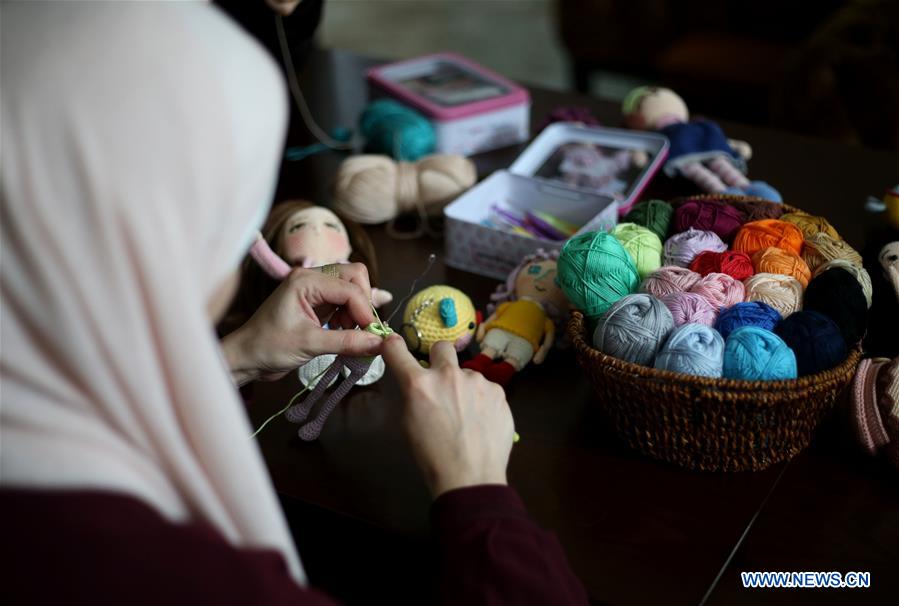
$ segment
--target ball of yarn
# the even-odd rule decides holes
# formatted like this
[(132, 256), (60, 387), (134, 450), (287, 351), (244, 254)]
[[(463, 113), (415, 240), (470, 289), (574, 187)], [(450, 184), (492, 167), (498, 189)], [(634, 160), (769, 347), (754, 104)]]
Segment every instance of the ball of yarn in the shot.
[(846, 343), (838, 327), (829, 317), (814, 311), (803, 310), (795, 313), (782, 321), (773, 330), (793, 351), (796, 357), (799, 376), (813, 374), (833, 368), (845, 360), (848, 354)]
[(723, 365), (723, 376), (731, 379), (754, 380), (776, 380), (793, 379), (797, 377), (797, 364), (795, 355), (783, 340), (771, 331), (753, 326), (744, 326), (733, 331), (725, 342)]
[(672, 228), (676, 232), (682, 232), (690, 228), (715, 232), (723, 241), (730, 241), (746, 220), (743, 212), (728, 204), (712, 200), (687, 200), (678, 206), (674, 212)]
[(700, 324), (711, 326), (715, 323), (718, 313), (717, 309), (708, 302), (705, 297), (695, 293), (687, 292), (676, 292), (665, 295), (661, 300), (671, 312), (675, 327), (691, 323)]
[(635, 290), (639, 283), (639, 274), (629, 254), (615, 237), (604, 231), (583, 233), (570, 239), (563, 245), (557, 264), (557, 278), (559, 285), (570, 302), (590, 319), (595, 320), (609, 309), (612, 304)]
[(838, 259), (842, 259), (859, 266), (863, 265), (862, 256), (843, 240), (838, 240), (824, 233), (817, 233), (806, 239), (802, 253), (802, 257), (812, 271), (825, 263)]
[(594, 346), (605, 354), (637, 364), (647, 365), (652, 362), (661, 344), (674, 328), (672, 316), (667, 307), (658, 299), (646, 294), (633, 294), (624, 297), (616, 302), (600, 317), (593, 338)]
[(477, 178), (475, 165), (465, 157), (457, 155), (434, 155), (423, 158), (415, 163), (397, 162), (384, 155), (357, 155), (345, 159), (339, 167), (334, 188), (334, 209), (343, 216), (362, 224), (374, 224), (386, 222), (400, 214), (414, 210), (420, 206), (433, 213), (441, 212), (442, 207), (475, 184)]
[(764, 302), (754, 301), (738, 303), (720, 312), (715, 327), (725, 340), (736, 329), (745, 326), (754, 326), (772, 331), (782, 318), (779, 312)]
[(745, 288), (743, 283), (726, 274), (718, 273), (710, 273), (699, 280), (689, 291), (701, 295), (716, 309), (726, 308), (743, 301), (745, 296)]
[(820, 274), (811, 280), (805, 293), (804, 302), (804, 309), (821, 313), (831, 318), (838, 326), (848, 346), (854, 346), (862, 337), (866, 330), (868, 310), (862, 287), (851, 272), (841, 268), (833, 268)]
[(869, 310), (872, 304), (872, 283), (871, 278), (867, 270), (862, 267), (844, 259), (835, 259), (817, 267), (813, 273), (813, 278), (830, 269), (835, 268), (841, 268), (851, 273), (861, 285)]
[(752, 222), (767, 219), (779, 219), (784, 213), (784, 209), (782, 204), (773, 203), (765, 201), (745, 201), (734, 204), (739, 206), (746, 216), (746, 222)]
[(436, 144), (436, 136), (433, 127), (426, 117), (413, 109), (391, 99), (379, 99), (370, 103), (364, 110), (360, 117), (360, 130), (367, 141), (367, 147), (370, 151), (387, 154), (398, 160), (416, 160), (434, 151)]
[(688, 291), (702, 276), (686, 268), (674, 266), (663, 266), (648, 276), (641, 285), (640, 290), (645, 293), (661, 298), (670, 293), (683, 292)]
[(771, 219), (766, 219), (747, 223), (737, 232), (733, 244), (733, 250), (743, 252), (751, 256), (756, 252), (765, 248), (774, 247), (793, 252), (798, 255), (802, 252), (804, 236), (800, 230), (793, 224), (783, 221)]
[(803, 287), (794, 277), (780, 274), (758, 273), (744, 281), (746, 301), (759, 301), (767, 304), (778, 311), (784, 318), (802, 308)]
[(673, 213), (673, 208), (669, 203), (661, 200), (652, 199), (650, 200), (642, 201), (634, 205), (628, 214), (624, 217), (624, 221), (644, 226), (653, 231), (663, 242), (667, 236)]
[(797, 279), (804, 289), (811, 277), (811, 273), (803, 258), (792, 252), (773, 247), (769, 247), (758, 251), (752, 255), (752, 264), (757, 273), (772, 273), (792, 276)]
[(648, 228), (632, 223), (619, 223), (610, 233), (617, 238), (630, 255), (635, 264), (641, 279), (661, 267), (662, 242), (657, 235)]
[(673, 235), (666, 240), (664, 245), (665, 265), (674, 265), (684, 267), (688, 267), (694, 258), (704, 251), (722, 252), (727, 250), (727, 246), (715, 232), (690, 228), (685, 231)]
[(720, 377), (722, 372), (725, 343), (720, 334), (712, 328), (702, 324), (686, 324), (675, 329), (661, 348), (655, 360), (654, 368), (692, 375), (712, 377)]
[(690, 269), (704, 276), (710, 273), (724, 273), (740, 281), (744, 280), (754, 274), (753, 264), (749, 256), (741, 252), (730, 251), (718, 252), (706, 251), (699, 254), (690, 264)]
[(782, 215), (779, 219), (796, 225), (801, 231), (806, 239), (818, 233), (825, 233), (835, 239), (841, 239), (835, 228), (823, 217), (817, 216), (802, 212), (793, 212)]

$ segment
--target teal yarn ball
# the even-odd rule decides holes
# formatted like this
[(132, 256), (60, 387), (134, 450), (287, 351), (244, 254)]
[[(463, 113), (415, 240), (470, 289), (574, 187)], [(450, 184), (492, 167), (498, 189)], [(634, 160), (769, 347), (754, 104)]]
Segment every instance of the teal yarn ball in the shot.
[(724, 356), (725, 342), (721, 335), (711, 327), (701, 324), (689, 323), (676, 328), (671, 334), (660, 350), (655, 360), (655, 368), (691, 375), (711, 377), (720, 377), (722, 373)]
[(771, 331), (753, 326), (744, 326), (734, 330), (726, 340), (723, 365), (723, 376), (731, 379), (756, 380), (774, 380), (795, 379), (797, 375), (797, 361), (794, 353), (784, 341)]
[(433, 152), (436, 146), (436, 136), (433, 127), (426, 117), (414, 110), (391, 99), (380, 99), (370, 103), (360, 116), (360, 129), (367, 142), (367, 149), (373, 152), (387, 154), (397, 160), (406, 161), (413, 161)]
[(635, 291), (639, 283), (639, 275), (630, 255), (615, 237), (604, 231), (583, 233), (570, 239), (563, 245), (557, 263), (557, 280), (558, 284), (574, 307), (582, 311), (589, 320), (596, 320), (621, 298)]
[(600, 317), (593, 338), (594, 346), (605, 354), (630, 362), (642, 365), (650, 365), (655, 357), (660, 346), (674, 328), (674, 320), (668, 308), (658, 299), (646, 294), (631, 294), (622, 298), (615, 303)]

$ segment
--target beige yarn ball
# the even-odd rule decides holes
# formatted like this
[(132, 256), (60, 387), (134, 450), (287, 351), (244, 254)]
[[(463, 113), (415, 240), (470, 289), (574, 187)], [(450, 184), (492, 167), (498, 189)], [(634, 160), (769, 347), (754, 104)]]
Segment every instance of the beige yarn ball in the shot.
[(783, 318), (802, 308), (803, 288), (800, 282), (794, 277), (780, 274), (768, 273), (758, 273), (744, 280), (745, 292), (745, 301), (759, 301), (767, 304), (777, 310)]
[(478, 180), (475, 165), (464, 156), (439, 154), (425, 157), (415, 162), (398, 162), (385, 155), (358, 155), (347, 158), (339, 168), (334, 189), (334, 209), (344, 216), (359, 223), (374, 224), (386, 222), (401, 214), (420, 207), (429, 213), (439, 212), (444, 206), (473, 185)]
[(845, 242), (834, 238), (822, 232), (812, 235), (806, 239), (802, 248), (802, 257), (812, 272), (825, 263), (837, 259), (843, 259), (855, 265), (862, 266), (863, 262), (861, 255)]

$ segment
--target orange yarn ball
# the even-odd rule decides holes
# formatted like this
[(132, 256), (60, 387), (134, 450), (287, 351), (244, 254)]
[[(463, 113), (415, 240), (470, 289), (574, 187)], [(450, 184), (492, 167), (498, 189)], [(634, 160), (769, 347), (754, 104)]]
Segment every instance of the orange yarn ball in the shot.
[(769, 247), (773, 247), (792, 252), (798, 255), (801, 253), (804, 239), (804, 235), (800, 229), (789, 222), (772, 219), (767, 219), (748, 223), (743, 226), (736, 235), (733, 245), (733, 250), (746, 253), (751, 256), (755, 253)]
[(803, 288), (807, 286), (811, 276), (811, 271), (803, 259), (797, 254), (774, 247), (768, 247), (755, 253), (752, 257), (752, 263), (756, 273), (768, 273), (792, 276), (799, 281)]

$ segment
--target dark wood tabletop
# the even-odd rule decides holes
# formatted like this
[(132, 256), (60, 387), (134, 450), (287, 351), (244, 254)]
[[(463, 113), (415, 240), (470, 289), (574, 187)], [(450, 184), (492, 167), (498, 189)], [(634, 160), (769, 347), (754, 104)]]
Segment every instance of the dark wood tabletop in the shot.
[[(570, 352), (554, 352), (541, 367), (528, 366), (506, 392), (521, 440), (513, 449), (508, 477), (537, 523), (555, 532), (594, 602), (603, 604), (886, 603), (899, 597), (899, 476), (879, 460), (863, 457), (846, 436), (845, 419), (836, 411), (819, 430), (811, 447), (791, 461), (757, 473), (704, 473), (688, 471), (641, 456), (623, 447), (595, 406), (590, 387)], [(354, 389), (330, 419), (317, 443), (301, 443), (294, 426), (279, 418), (258, 437), (275, 485), (288, 507), (300, 547), (309, 569), (324, 569), (307, 543), (317, 540), (343, 554), (327, 561), (343, 584), (370, 577), (374, 566), (399, 583), (426, 559), (429, 498), (398, 429), (398, 391), (388, 377), (373, 386)], [(860, 247), (874, 219), (862, 209), (867, 195), (879, 195), (899, 178), (899, 156), (722, 122), (726, 134), (750, 141), (754, 149), (749, 175), (775, 184), (790, 204), (827, 216), (851, 244)], [(363, 71), (376, 61), (342, 51), (315, 51), (303, 62), (301, 83), (315, 116), (326, 129), (353, 125), (368, 96)], [(429, 253), (438, 253), (438, 262), (418, 286), (443, 282), (464, 290), (482, 310), (497, 282), (443, 266), (443, 241), (426, 238), (410, 241), (391, 240), (380, 226), (368, 229), (377, 250), (382, 286), (401, 298), (424, 267)], [(852, 590), (743, 590), (739, 571), (871, 571), (871, 588)], [(277, 199), (302, 197), (327, 205), (331, 180), (343, 155), (329, 152), (283, 166)], [(614, 103), (531, 87), (534, 125), (556, 105), (589, 106), (605, 125), (618, 126), (621, 118)], [(250, 414), (255, 425), (282, 407), (300, 386), (294, 374), (279, 382), (254, 386)], [(523, 145), (475, 156), (480, 178), (511, 163)], [(692, 192), (682, 184), (658, 176), (645, 195), (665, 198)], [(293, 146), (312, 142), (309, 133), (295, 119), (287, 141)], [(380, 603), (376, 591), (365, 593), (367, 603)]]

